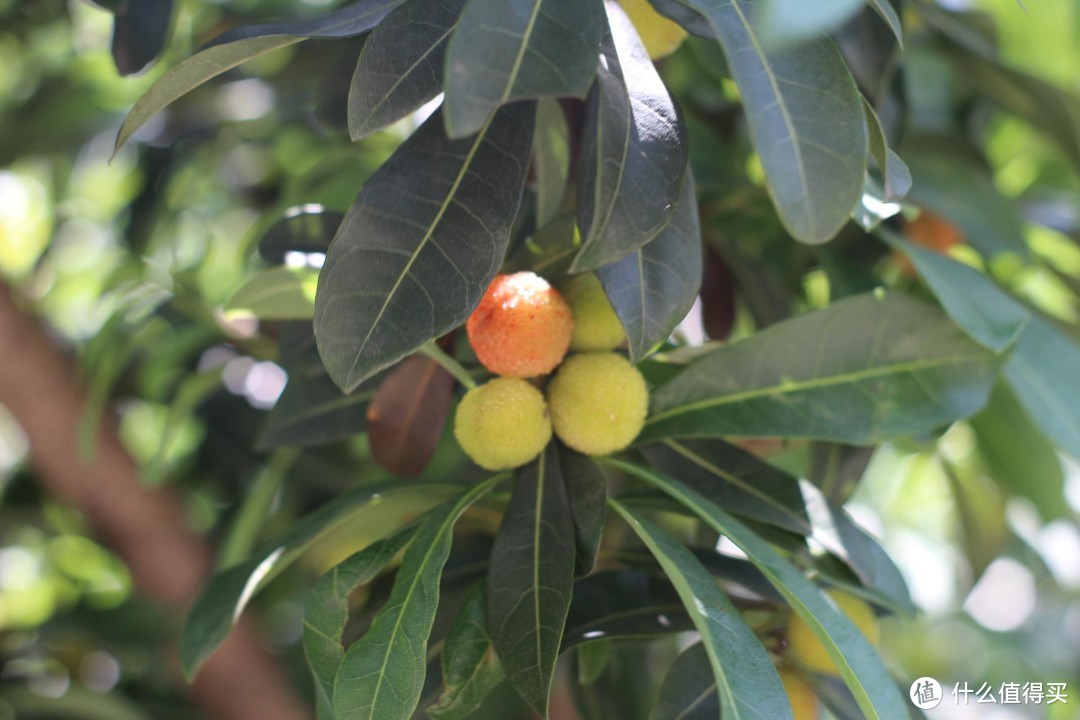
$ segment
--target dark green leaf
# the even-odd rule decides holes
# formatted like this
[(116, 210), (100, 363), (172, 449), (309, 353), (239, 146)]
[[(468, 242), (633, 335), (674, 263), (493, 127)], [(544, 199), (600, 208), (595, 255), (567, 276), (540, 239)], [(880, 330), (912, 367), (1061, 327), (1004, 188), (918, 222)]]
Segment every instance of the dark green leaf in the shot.
[(862, 104), (856, 86), (836, 46), (827, 38), (819, 38), (786, 50), (766, 51), (756, 28), (750, 20), (753, 4), (745, 0), (673, 0), (706, 22), (712, 36), (723, 46), (731, 74), (739, 88), (748, 118), (751, 138), (764, 166), (769, 191), (785, 226), (796, 239), (816, 244), (830, 239), (844, 225), (861, 197), (866, 164), (867, 140)]
[(308, 662), (315, 679), (320, 702), (329, 704), (332, 700), (335, 676), (345, 655), (342, 636), (349, 615), (349, 596), (356, 588), (373, 580), (416, 534), (416, 526), (410, 526), (372, 544), (351, 556), (327, 572), (310, 591), (305, 607), (303, 643)]
[(534, 144), (533, 162), (536, 190), (536, 227), (542, 228), (550, 224), (558, 215), (567, 194), (569, 177), (570, 151), (569, 128), (562, 108), (557, 100), (546, 98), (540, 100), (537, 105), (536, 134)]
[(291, 376), (284, 391), (266, 418), (257, 441), (257, 447), (264, 449), (289, 446), (304, 447), (328, 444), (361, 433), (366, 428), (366, 407), (374, 395), (381, 376), (360, 387), (350, 395), (345, 395), (324, 372), (313, 376)]
[(409, 720), (419, 702), (426, 674), (427, 658), (427, 643), (438, 606), (440, 577), (450, 551), (453, 527), (461, 513), (504, 478), (498, 475), (475, 486), (456, 499), (431, 512), (421, 524), (398, 570), (390, 597), (373, 621), (369, 630), (347, 650), (335, 680), (333, 694), (333, 709), (338, 718), (351, 720)]
[(727, 436), (756, 436), (803, 437), (867, 444), (892, 437), (923, 432), (975, 413), (986, 401), (1001, 359), (972, 341), (936, 308), (905, 295), (877, 293), (846, 299), (820, 310), (777, 324), (756, 335), (707, 354), (653, 394), (652, 411), (641, 438)]
[(426, 710), (427, 715), (436, 720), (466, 720), (473, 717), (492, 690), (506, 678), (489, 635), (485, 588), (481, 586), (464, 604), (449, 632), (441, 656), (444, 681), (444, 689), (437, 703)]
[(886, 23), (892, 32), (900, 46), (903, 47), (903, 34), (901, 21), (893, 5), (891, 0), (865, 0)]
[(663, 491), (691, 510), (716, 531), (731, 540), (773, 583), (807, 624), (825, 647), (867, 718), (871, 720), (889, 720), (906, 717), (906, 704), (878, 654), (852, 622), (812, 583), (768, 544), (740, 522), (703, 496), (670, 477), (631, 463), (608, 458), (607, 463), (651, 484)]
[(585, 97), (595, 72), (597, 51), (603, 28), (600, 0), (469, 0), (449, 46), (447, 57), (445, 120), (449, 135), (457, 139), (478, 132), (496, 108), (516, 100), (564, 96)]
[(1035, 504), (1044, 520), (1048, 521), (1062, 516), (1068, 509), (1064, 495), (1064, 475), (1061, 461), (1056, 451), (1034, 424), (1007, 386), (999, 383), (995, 388), (986, 407), (970, 420), (979, 453), (985, 462), (988, 474), (1010, 494), (1027, 498)]
[(766, 717), (781, 720), (792, 718), (792, 712), (782, 685), (766, 650), (751, 628), (747, 626), (731, 602), (711, 576), (689, 550), (665, 531), (629, 507), (612, 500), (611, 504), (635, 531), (657, 559), (677, 590), (689, 615), (701, 636), (719, 689), (721, 713), (725, 720)]
[(905, 196), (910, 190), (912, 183), (911, 173), (907, 166), (889, 146), (879, 119), (873, 108), (867, 100), (863, 97), (863, 105), (868, 132), (869, 150), (882, 174), (884, 182), (884, 195), (886, 200), (896, 200)]
[(607, 498), (607, 481), (602, 471), (591, 458), (575, 452), (559, 443), (558, 452), (568, 501), (574, 525), (576, 548), (575, 574), (579, 576), (587, 575), (593, 570), (600, 547), (606, 518)]
[(577, 212), (584, 243), (571, 265), (573, 273), (593, 270), (626, 257), (656, 237), (669, 221), (679, 197), (687, 165), (688, 151), (685, 128), (676, 106), (625, 12), (611, 0), (605, 2), (610, 30), (602, 45), (597, 79), (588, 99), (580, 153)]
[(355, 512), (376, 498), (397, 493), (431, 492), (446, 489), (446, 485), (395, 479), (358, 488), (328, 504), (293, 525), (289, 531), (266, 545), (247, 561), (225, 571), (213, 578), (197, 600), (187, 617), (180, 637), (180, 658), (185, 673), (189, 678), (194, 677), (203, 663), (225, 638), (253, 596), (268, 582), (296, 559), (314, 542), (339, 526)]
[(666, 635), (693, 629), (674, 587), (663, 577), (638, 570), (602, 570), (575, 582), (563, 642), (563, 650), (594, 640)]
[(652, 241), (623, 259), (597, 269), (596, 274), (627, 333), (631, 361), (636, 363), (654, 347), (667, 339), (691, 309), (701, 287), (702, 271), (702, 253), (697, 201), (693, 179), (688, 169), (671, 221)]
[(116, 11), (111, 48), (115, 64), (121, 75), (129, 75), (139, 72), (159, 56), (166, 44), (173, 13), (173, 0), (133, 0), (119, 5)]
[(1005, 366), (1005, 376), (1011, 388), (1031, 418), (1053, 442), (1075, 458), (1080, 459), (1080, 384), (1077, 380), (1077, 370), (1080, 366), (1080, 347), (1050, 322), (1040, 317), (1033, 316), (1021, 334), (1014, 351)]
[(315, 331), (321, 355), (331, 377), (345, 390), (353, 390), (368, 377), (421, 347), (424, 343), (465, 322), (502, 263), (524, 184), (532, 139), (534, 110), (531, 104), (519, 104), (501, 109), (477, 136), (453, 142), (445, 137), (440, 116), (436, 113), (367, 181), (338, 231), (321, 274), (316, 302)]
[(720, 706), (716, 683), (705, 646), (699, 642), (680, 654), (665, 677), (657, 704), (650, 716), (650, 720), (716, 720), (720, 715)]
[(237, 28), (218, 37), (207, 47), (170, 69), (140, 98), (125, 120), (118, 134), (115, 146), (118, 150), (148, 119), (186, 93), (222, 73), (252, 59), (311, 37), (338, 38), (358, 35), (373, 29), (401, 0), (360, 0), (356, 3), (314, 19), (265, 25), (254, 25)]
[(267, 230), (260, 241), (258, 247), (259, 255), (269, 263), (283, 264), (288, 252), (315, 253), (324, 253), (329, 249), (332, 239), (345, 214), (326, 210), (320, 205), (303, 205), (291, 208), (285, 212), (284, 217)]
[(601, 678), (608, 666), (611, 655), (611, 642), (605, 639), (578, 645), (576, 655), (578, 672), (577, 677), (578, 683), (582, 685), (589, 685), (595, 683)]
[(518, 472), (512, 496), (495, 541), (488, 577), (488, 606), (492, 639), (510, 682), (529, 705), (543, 716), (547, 715), (549, 690), (571, 598), (575, 558), (575, 530), (566, 493), (566, 485), (556, 444), (552, 443), (538, 459)]
[(975, 340), (994, 352), (1003, 352), (1016, 341), (1029, 318), (1029, 314), (1016, 302), (1010, 298), (986, 277), (974, 269), (943, 254), (914, 244), (882, 227), (878, 233), (893, 248), (907, 255), (924, 281), (932, 288), (948, 314)]
[(403, 118), (433, 98), (441, 91), (446, 49), (465, 0), (410, 0), (389, 15), (371, 34), (356, 66), (348, 101), (348, 122), (350, 135), (354, 141)]

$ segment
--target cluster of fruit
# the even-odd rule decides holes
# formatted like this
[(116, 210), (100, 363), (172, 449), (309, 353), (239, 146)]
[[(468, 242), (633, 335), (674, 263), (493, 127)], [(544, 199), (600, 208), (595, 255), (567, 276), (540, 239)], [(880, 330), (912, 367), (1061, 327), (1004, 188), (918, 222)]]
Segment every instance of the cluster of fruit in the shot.
[[(623, 355), (612, 351), (626, 341), (625, 333), (598, 280), (590, 274), (573, 279), (562, 294), (533, 272), (497, 276), (466, 324), (468, 338), (480, 363), (498, 377), (468, 392), (457, 409), (454, 434), (467, 456), (488, 471), (515, 468), (532, 460), (541, 453), (555, 433), (568, 447), (588, 455), (606, 455), (626, 448), (641, 431), (648, 409), (648, 390), (642, 375)], [(554, 376), (542, 390), (544, 377), (554, 372)]]

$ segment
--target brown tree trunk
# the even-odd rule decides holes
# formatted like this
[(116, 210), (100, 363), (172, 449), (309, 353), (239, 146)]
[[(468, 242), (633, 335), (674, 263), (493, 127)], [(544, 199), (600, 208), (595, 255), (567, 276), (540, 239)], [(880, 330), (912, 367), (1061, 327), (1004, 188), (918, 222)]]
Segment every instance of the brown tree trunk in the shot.
[[(31, 463), (41, 484), (82, 512), (104, 540), (128, 565), (138, 591), (178, 614), (190, 605), (212, 568), (209, 549), (187, 528), (179, 505), (167, 491), (149, 489), (140, 480), (137, 466), (120, 443), (113, 423), (102, 422), (91, 459), (81, 459), (78, 449), (78, 423), (86, 403), (86, 394), (76, 381), (72, 361), (54, 345), (34, 320), (19, 310), (7, 287), (0, 283), (0, 403), (7, 408), (28, 437)], [(246, 623), (241, 623), (206, 665), (190, 689), (192, 697), (211, 717), (226, 720), (299, 720), (309, 717)]]

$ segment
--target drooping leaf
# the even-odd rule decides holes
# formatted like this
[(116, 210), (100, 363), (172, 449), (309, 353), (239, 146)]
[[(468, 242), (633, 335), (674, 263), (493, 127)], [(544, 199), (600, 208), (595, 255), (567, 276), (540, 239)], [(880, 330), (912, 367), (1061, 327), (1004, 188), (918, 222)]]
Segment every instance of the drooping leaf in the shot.
[(225, 305), (226, 314), (250, 316), (266, 320), (310, 320), (314, 313), (314, 303), (319, 270), (308, 267), (292, 267), (284, 266), (264, 270), (255, 275), (236, 292)]
[(704, 644), (698, 643), (685, 650), (678, 656), (665, 677), (657, 703), (650, 716), (650, 720), (715, 720), (721, 715), (717, 685)]
[(978, 451), (984, 462), (989, 475), (1010, 494), (1028, 498), (1035, 506), (1044, 520), (1048, 521), (1058, 518), (1068, 510), (1064, 494), (1064, 475), (1061, 460), (1053, 447), (1035, 425), (1008, 387), (1000, 382), (995, 388), (986, 407), (970, 420)]
[(191, 90), (232, 68), (260, 56), (313, 37), (328, 38), (352, 37), (371, 30), (395, 7), (404, 0), (359, 0), (353, 4), (313, 19), (243, 27), (224, 33), (206, 47), (169, 70), (140, 98), (126, 118), (118, 134), (115, 149), (119, 148), (151, 117)]
[(457, 498), (432, 511), (420, 525), (399, 567), (390, 597), (374, 619), (367, 633), (349, 647), (340, 666), (334, 683), (333, 710), (338, 718), (353, 720), (409, 720), (418, 704), (426, 676), (427, 644), (439, 601), (439, 581), (451, 547), (453, 526), (464, 511), (504, 478), (498, 475), (474, 486)]
[(595, 72), (597, 51), (603, 28), (603, 16), (599, 0), (469, 0), (451, 40), (447, 55), (445, 122), (449, 137), (460, 138), (474, 134), (482, 128), (492, 112), (502, 105), (519, 100), (546, 97), (585, 97)]
[(700, 634), (718, 686), (721, 712), (725, 720), (767, 717), (782, 720), (793, 718), (791, 708), (769, 655), (751, 628), (747, 626), (731, 602), (711, 576), (689, 550), (668, 533), (636, 511), (612, 499), (612, 507), (622, 516), (655, 556), (677, 590), (689, 615)]
[(444, 688), (437, 703), (426, 709), (426, 714), (435, 720), (466, 720), (473, 717), (492, 690), (506, 678), (488, 632), (488, 618), (486, 606), (486, 590), (481, 586), (465, 603), (454, 622), (447, 636), (441, 656), (444, 684)]
[(556, 445), (552, 442), (539, 458), (518, 472), (510, 502), (505, 512), (492, 552), (488, 578), (488, 607), (491, 637), (508, 679), (525, 701), (537, 712), (546, 717), (550, 686), (571, 598), (575, 559), (575, 531), (568, 500), (562, 465)]
[(167, 41), (173, 13), (173, 0), (132, 0), (118, 4), (115, 16), (111, 48), (114, 61), (121, 75), (130, 75), (141, 71), (157, 58), (163, 50)]
[(627, 334), (631, 361), (636, 363), (654, 347), (668, 339), (676, 327), (686, 316), (698, 295), (703, 274), (698, 208), (693, 179), (688, 170), (671, 221), (651, 242), (622, 259), (597, 269), (596, 274)]
[(583, 243), (571, 267), (573, 272), (592, 270), (619, 260), (647, 244), (667, 225), (677, 204), (687, 165), (688, 149), (685, 127), (674, 103), (627, 15), (617, 4), (608, 0), (605, 4), (610, 32), (603, 40), (596, 83), (588, 98), (579, 164), (577, 213)]
[(534, 142), (533, 163), (536, 192), (536, 226), (541, 229), (551, 223), (557, 216), (563, 205), (569, 185), (570, 147), (569, 130), (564, 111), (557, 100), (546, 98), (537, 103), (536, 137)]
[(907, 705), (876, 651), (855, 626), (820, 590), (766, 542), (715, 504), (671, 477), (625, 461), (607, 459), (607, 463), (655, 486), (691, 510), (712, 528), (732, 541), (770, 580), (807, 624), (826, 649), (868, 720), (890, 720), (907, 716)]
[(390, 371), (380, 385), (367, 409), (367, 428), (372, 455), (379, 464), (397, 475), (416, 475), (426, 467), (438, 445), (449, 413), (455, 381), (451, 375), (434, 361), (424, 356), (412, 356)]
[(878, 234), (891, 246), (909, 257), (921, 278), (932, 288), (947, 312), (973, 339), (994, 352), (1003, 352), (1015, 342), (1029, 319), (1029, 314), (1016, 302), (1008, 297), (985, 276), (974, 269), (943, 254), (914, 244), (882, 227)]
[(356, 141), (406, 116), (441, 92), (446, 50), (465, 0), (410, 0), (387, 16), (370, 35), (353, 74), (348, 104), (348, 124), (351, 138)]
[(266, 545), (248, 560), (221, 573), (210, 581), (188, 614), (180, 638), (180, 657), (185, 674), (190, 678), (194, 677), (203, 663), (224, 639), (252, 597), (274, 577), (289, 565), (317, 540), (337, 527), (355, 512), (375, 499), (389, 494), (425, 492), (429, 494), (445, 489), (447, 485), (396, 479), (358, 488), (329, 503), (292, 526), (289, 531)]
[(591, 573), (595, 565), (601, 542), (606, 519), (607, 499), (607, 481), (603, 473), (593, 460), (566, 447), (559, 443), (558, 454), (575, 531), (576, 549), (575, 574), (580, 577)]
[(367, 181), (338, 231), (321, 274), (316, 302), (315, 331), (321, 356), (331, 377), (344, 389), (352, 390), (374, 373), (418, 349), (422, 344), (464, 323), (501, 265), (524, 185), (532, 139), (534, 112), (532, 104), (519, 104), (501, 109), (478, 135), (453, 142), (444, 135), (441, 117), (435, 114)]
[(604, 638), (652, 637), (686, 631), (694, 628), (671, 584), (661, 576), (639, 570), (622, 569), (618, 570), (601, 570), (575, 582), (563, 640), (563, 651), (583, 643)]
[(359, 586), (372, 581), (409, 542), (416, 533), (416, 526), (409, 526), (382, 540), (377, 541), (338, 564), (323, 576), (311, 590), (305, 605), (303, 644), (321, 702), (329, 704), (332, 700), (335, 676), (345, 655), (342, 636), (349, 614), (349, 596)]
[(328, 250), (334, 235), (344, 217), (343, 213), (326, 210), (323, 206), (315, 204), (296, 206), (286, 211), (283, 218), (268, 229), (259, 241), (258, 250), (260, 257), (270, 263), (281, 264), (285, 263), (287, 254), (291, 252), (308, 253), (324, 253)]
[(884, 189), (885, 199), (892, 201), (902, 198), (909, 192), (912, 184), (911, 173), (907, 166), (893, 150), (888, 146), (887, 139), (878, 117), (872, 106), (864, 97), (863, 104), (868, 134), (869, 150), (882, 174), (884, 182)]
[(935, 307), (901, 294), (872, 294), (845, 299), (826, 308), (777, 324), (748, 339), (711, 351), (653, 394), (652, 411), (641, 438), (722, 436), (803, 437), (866, 444), (891, 437), (928, 431), (939, 425), (972, 415), (985, 403), (1002, 359), (973, 342)]
[(752, 4), (746, 0), (664, 0), (658, 5), (684, 24), (717, 39), (723, 48), (729, 70), (739, 88), (748, 119), (751, 138), (764, 168), (769, 192), (787, 230), (799, 241), (818, 244), (832, 238), (847, 220), (862, 195), (867, 143), (862, 104), (852, 76), (832, 40), (822, 37), (776, 51), (766, 49), (752, 20)]

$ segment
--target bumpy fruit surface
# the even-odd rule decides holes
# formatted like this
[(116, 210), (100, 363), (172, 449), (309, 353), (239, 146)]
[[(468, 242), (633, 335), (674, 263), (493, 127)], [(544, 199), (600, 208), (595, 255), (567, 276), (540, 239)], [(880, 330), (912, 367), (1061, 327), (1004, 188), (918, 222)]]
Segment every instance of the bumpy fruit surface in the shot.
[(788, 667), (780, 667), (777, 671), (792, 708), (794, 720), (817, 720), (820, 716), (820, 707), (815, 693), (813, 689), (803, 676), (793, 669)]
[(677, 50), (688, 35), (679, 25), (659, 14), (647, 0), (620, 0), (620, 4), (634, 25), (650, 57), (655, 60), (666, 56)]
[[(787, 637), (787, 658), (809, 671), (834, 675), (839, 675), (839, 671), (825, 647), (817, 638), (806, 623), (799, 616), (793, 616), (788, 628)], [(867, 603), (855, 596), (845, 592), (833, 589), (826, 591), (840, 609), (855, 625), (872, 645), (877, 645), (879, 638), (879, 628), (872, 609)]]
[(528, 378), (550, 373), (561, 361), (567, 351), (573, 331), (572, 312), (562, 296), (542, 278), (531, 272), (496, 276), (465, 326), (469, 340), (480, 362), (493, 373), (507, 377)]
[(574, 328), (570, 346), (572, 350), (587, 351), (612, 350), (626, 341), (625, 331), (614, 310), (599, 280), (592, 274), (585, 274), (574, 279), (564, 290), (564, 295), (572, 310), (574, 322)]
[(643, 427), (648, 407), (648, 390), (641, 373), (621, 355), (609, 352), (572, 355), (563, 364), (546, 390), (555, 432), (566, 445), (586, 455), (605, 455), (625, 448), (635, 439)]
[(514, 468), (533, 460), (541, 453), (551, 439), (553, 429), (543, 394), (527, 381), (515, 378), (497, 378), (467, 392), (456, 410), (454, 431), (456, 439), (464, 451), (477, 465), (492, 471)]

